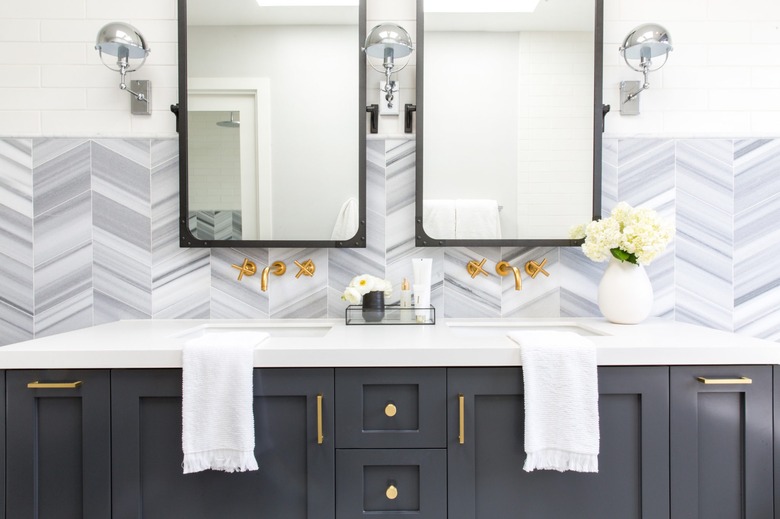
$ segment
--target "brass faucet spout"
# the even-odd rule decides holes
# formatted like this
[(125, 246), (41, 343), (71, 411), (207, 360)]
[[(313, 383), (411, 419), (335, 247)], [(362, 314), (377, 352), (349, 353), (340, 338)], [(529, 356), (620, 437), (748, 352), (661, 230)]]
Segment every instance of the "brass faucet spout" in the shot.
[(510, 271), (513, 273), (515, 280), (515, 290), (518, 291), (522, 290), (522, 280), (520, 271), (517, 267), (511, 266), (507, 261), (502, 261), (496, 264), (496, 270), (499, 275), (504, 276), (508, 275)]
[[(272, 264), (267, 266), (262, 270), (261, 277), (261, 289), (264, 293), (268, 289), (269, 273), (273, 272), (272, 273), (277, 276), (280, 276), (285, 273), (286, 269), (286, 265), (281, 261), (277, 261)], [(273, 267), (273, 271), (271, 270)]]

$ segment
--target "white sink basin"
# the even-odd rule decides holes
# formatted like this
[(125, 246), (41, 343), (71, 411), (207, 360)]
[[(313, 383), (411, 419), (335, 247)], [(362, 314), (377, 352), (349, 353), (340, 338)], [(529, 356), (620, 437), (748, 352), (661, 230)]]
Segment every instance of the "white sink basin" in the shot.
[(274, 323), (254, 324), (249, 323), (245, 324), (205, 324), (177, 333), (172, 337), (186, 340), (204, 337), (208, 335), (215, 337), (226, 333), (237, 332), (260, 332), (269, 334), (272, 337), (324, 337), (331, 329), (333, 325), (326, 323), (293, 323), (289, 324), (281, 323)]
[(602, 336), (607, 334), (580, 323), (569, 321), (502, 321), (490, 322), (468, 321), (452, 321), (446, 323), (454, 335), (466, 337), (484, 337), (505, 336), (511, 332), (522, 331), (553, 331), (572, 332), (584, 336)]

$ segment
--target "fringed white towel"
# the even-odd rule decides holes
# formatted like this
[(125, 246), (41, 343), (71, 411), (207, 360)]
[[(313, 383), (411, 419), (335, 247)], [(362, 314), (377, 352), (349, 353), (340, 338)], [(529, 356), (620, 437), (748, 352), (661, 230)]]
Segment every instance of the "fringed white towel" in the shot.
[(211, 469), (229, 472), (240, 472), (259, 469), (254, 455), (253, 376), (253, 360), (255, 346), (267, 338), (268, 334), (251, 332), (227, 332), (218, 336), (206, 336), (188, 341), (183, 348), (182, 426), (183, 473), (193, 473)]
[(523, 469), (529, 472), (537, 469), (563, 471), (598, 472), (599, 438), (598, 391), (596, 349), (591, 341), (572, 332), (513, 332), (508, 336), (520, 345), (524, 385), (525, 417), (525, 449), (527, 457)]

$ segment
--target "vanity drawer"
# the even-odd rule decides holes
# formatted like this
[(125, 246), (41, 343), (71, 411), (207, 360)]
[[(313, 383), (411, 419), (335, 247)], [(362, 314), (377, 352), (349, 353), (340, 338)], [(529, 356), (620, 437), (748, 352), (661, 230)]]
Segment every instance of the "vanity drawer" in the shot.
[(355, 369), (336, 369), (336, 448), (442, 448), (446, 446), (446, 368), (379, 368)]
[(412, 514), (417, 519), (447, 519), (446, 449), (343, 449), (336, 453), (337, 474), (336, 487), (337, 518), (342, 519), (385, 519), (396, 518), (400, 515)]

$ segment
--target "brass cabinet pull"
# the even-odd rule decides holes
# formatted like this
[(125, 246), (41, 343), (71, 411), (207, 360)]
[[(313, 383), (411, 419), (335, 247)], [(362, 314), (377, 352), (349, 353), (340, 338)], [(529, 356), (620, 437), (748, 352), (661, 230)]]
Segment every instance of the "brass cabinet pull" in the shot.
[(394, 500), (396, 499), (398, 495), (398, 491), (396, 487), (392, 484), (390, 484), (387, 489), (385, 494), (388, 500)]
[(742, 385), (747, 385), (752, 384), (752, 379), (747, 377), (731, 378), (718, 378), (696, 377), (698, 381), (704, 384), (713, 385), (733, 385), (737, 384)]
[(459, 412), (459, 432), (458, 441), (462, 446), (465, 442), (465, 398), (463, 394), (458, 394)]
[(27, 388), (34, 389), (74, 389), (79, 387), (82, 385), (82, 381), (66, 382), (50, 383), (34, 381), (27, 384)]
[(387, 404), (384, 411), (386, 416), (389, 417), (394, 417), (397, 413), (397, 408), (392, 402)]
[(322, 445), (324, 441), (323, 428), (323, 395), (318, 393), (317, 398), (317, 444)]

